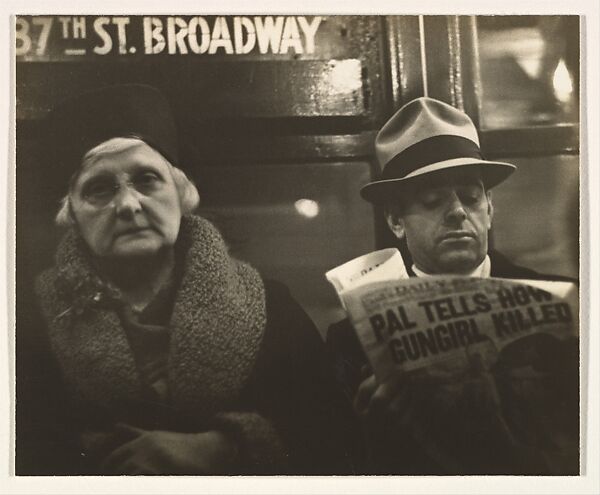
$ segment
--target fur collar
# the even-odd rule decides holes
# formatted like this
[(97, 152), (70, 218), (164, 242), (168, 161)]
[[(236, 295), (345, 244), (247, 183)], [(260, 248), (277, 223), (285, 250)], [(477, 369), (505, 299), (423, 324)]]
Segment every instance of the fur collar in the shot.
[[(182, 253), (183, 277), (177, 292), (170, 327), (169, 372), (168, 378), (173, 407), (205, 416), (222, 410), (235, 401), (253, 369), (263, 337), (266, 321), (264, 286), (258, 273), (248, 265), (231, 258), (219, 233), (209, 222), (197, 216), (182, 218), (177, 250)], [(101, 279), (93, 270), (81, 238), (76, 232), (70, 230), (58, 247), (55, 267), (43, 273), (37, 280), (36, 288), (48, 326), (53, 350), (62, 368), (66, 380), (78, 396), (111, 409), (117, 408), (120, 403), (141, 399), (139, 378), (130, 348), (115, 309), (120, 293)]]

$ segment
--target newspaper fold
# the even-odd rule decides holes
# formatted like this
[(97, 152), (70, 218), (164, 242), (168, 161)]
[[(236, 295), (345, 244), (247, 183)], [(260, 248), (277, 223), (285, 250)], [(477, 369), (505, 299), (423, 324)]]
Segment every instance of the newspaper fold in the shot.
[(348, 290), (371, 283), (380, 281), (405, 279), (409, 278), (403, 260), (399, 251), (395, 248), (389, 248), (369, 253), (353, 259), (325, 273), (327, 279), (335, 288), (342, 305), (346, 310), (344, 295)]

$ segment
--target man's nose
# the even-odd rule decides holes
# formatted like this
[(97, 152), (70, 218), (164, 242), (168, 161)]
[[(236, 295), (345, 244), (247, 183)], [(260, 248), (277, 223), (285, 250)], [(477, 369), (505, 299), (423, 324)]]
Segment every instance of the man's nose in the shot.
[(448, 203), (446, 211), (446, 219), (450, 221), (461, 222), (467, 218), (467, 215), (465, 210), (464, 205), (458, 195), (454, 191), (450, 197)]
[(119, 189), (115, 197), (115, 207), (117, 215), (126, 218), (131, 217), (141, 210), (141, 206), (137, 191), (127, 184), (123, 184)]

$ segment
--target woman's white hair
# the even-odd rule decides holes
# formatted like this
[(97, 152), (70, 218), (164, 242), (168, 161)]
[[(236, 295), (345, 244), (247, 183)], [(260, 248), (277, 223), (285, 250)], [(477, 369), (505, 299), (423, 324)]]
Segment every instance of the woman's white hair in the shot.
[[(169, 161), (165, 159), (167, 163), (179, 196), (182, 213), (183, 215), (191, 213), (198, 207), (200, 200), (199, 194), (195, 185), (182, 170), (172, 165)], [(87, 152), (82, 161), (82, 169), (87, 163), (92, 163), (105, 154), (119, 152), (124, 150), (140, 142), (144, 142), (138, 136), (113, 138), (98, 145)], [(74, 220), (72, 215), (69, 197), (72, 191), (72, 187), (79, 173), (79, 170), (73, 177), (70, 182), (69, 192), (62, 198), (60, 207), (55, 219), (56, 224), (60, 226), (68, 226), (73, 224)]]

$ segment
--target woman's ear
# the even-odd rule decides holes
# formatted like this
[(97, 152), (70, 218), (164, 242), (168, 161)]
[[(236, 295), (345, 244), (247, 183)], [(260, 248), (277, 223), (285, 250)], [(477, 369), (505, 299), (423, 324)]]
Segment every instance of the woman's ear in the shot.
[(198, 191), (195, 185), (180, 168), (171, 166), (171, 173), (179, 195), (182, 214), (185, 215), (193, 212), (198, 206), (200, 202), (200, 199)]
[(404, 224), (401, 216), (395, 207), (385, 207), (385, 216), (388, 226), (390, 229), (398, 239), (403, 239), (405, 234)]
[(75, 220), (73, 214), (68, 194), (62, 198), (60, 208), (56, 215), (55, 220), (56, 224), (61, 227), (67, 227), (71, 226), (75, 224)]

